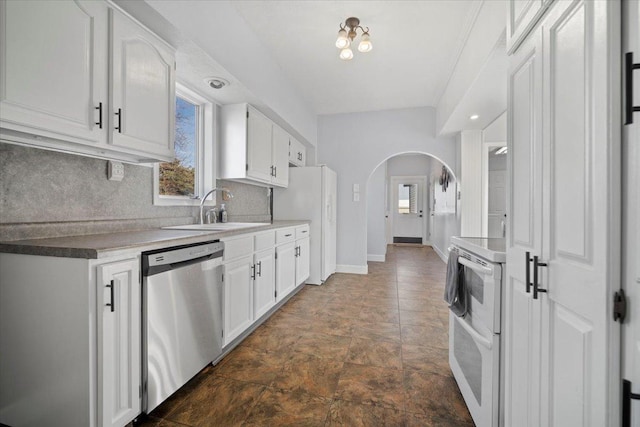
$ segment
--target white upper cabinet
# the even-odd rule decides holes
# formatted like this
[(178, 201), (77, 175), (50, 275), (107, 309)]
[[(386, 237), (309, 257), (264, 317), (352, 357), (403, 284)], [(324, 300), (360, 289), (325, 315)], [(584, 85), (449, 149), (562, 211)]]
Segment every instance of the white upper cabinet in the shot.
[(289, 155), (289, 163), (290, 163), (296, 166), (306, 166), (306, 147), (300, 142), (294, 138), (290, 136)]
[(252, 107), (248, 105), (247, 114), (247, 164), (246, 173), (247, 177), (261, 181), (270, 182), (273, 175), (272, 150), (272, 132), (273, 126), (272, 122)]
[(225, 105), (221, 109), (221, 117), (220, 178), (236, 180), (260, 185), (288, 187), (288, 151), (289, 135), (257, 110), (248, 104)]
[(111, 136), (110, 143), (123, 149), (152, 154), (154, 158), (170, 160), (174, 157), (173, 144), (175, 113), (175, 66), (174, 51), (154, 35), (127, 17), (117, 11), (110, 9), (110, 27), (112, 52), (111, 73)]
[(24, 1), (0, 1), (0, 20), (3, 32), (0, 42), (0, 69), (2, 77), (0, 81), (0, 126), (12, 130), (68, 139), (78, 142), (93, 144), (106, 141), (107, 87), (107, 3), (88, 1), (46, 2)]
[(508, 8), (507, 33), (507, 49), (508, 53), (513, 53), (542, 16), (545, 12), (549, 4), (553, 0), (509, 0)]
[(0, 21), (4, 30), (0, 41), (0, 135), (4, 140), (57, 150), (130, 161), (172, 160), (173, 156), (175, 93), (175, 71), (174, 50), (143, 27), (107, 2), (78, 0), (61, 2), (0, 0)]
[(288, 134), (277, 125), (273, 125), (272, 142), (272, 156), (273, 170), (272, 181), (276, 186), (287, 187), (289, 175), (288, 171), (289, 143), (290, 138)]

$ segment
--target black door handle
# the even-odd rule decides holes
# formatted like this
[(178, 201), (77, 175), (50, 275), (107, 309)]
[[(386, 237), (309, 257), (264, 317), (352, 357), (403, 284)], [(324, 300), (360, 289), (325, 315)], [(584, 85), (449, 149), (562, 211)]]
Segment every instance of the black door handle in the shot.
[(540, 288), (538, 281), (538, 267), (547, 267), (547, 263), (543, 263), (538, 261), (538, 256), (534, 256), (533, 259), (534, 266), (533, 277), (534, 277), (533, 284), (533, 299), (538, 299), (538, 293), (546, 293), (547, 289)]
[(526, 258), (525, 263), (525, 275), (526, 293), (529, 293), (531, 288), (530, 273), (530, 261), (532, 261), (532, 259), (530, 256), (530, 252), (527, 251), (525, 254)]
[(640, 106), (633, 106), (633, 71), (640, 68), (640, 63), (633, 63), (633, 52), (628, 52), (625, 56), (625, 79), (626, 83), (625, 104), (625, 125), (632, 124), (633, 122), (633, 112), (640, 112)]
[(622, 427), (631, 427), (631, 400), (640, 400), (640, 394), (632, 393), (631, 388), (632, 385), (630, 381), (623, 379), (622, 414)]
[(102, 112), (102, 102), (100, 102), (98, 107), (95, 107), (96, 111), (97, 109), (99, 114), (99, 121), (94, 123), (100, 127), (98, 128), (102, 129), (103, 125)]
[(118, 118), (117, 126), (114, 128), (119, 132), (117, 133), (122, 133), (121, 128), (121, 122), (122, 112), (121, 108), (118, 108), (118, 112), (114, 113)]
[(115, 311), (114, 290), (114, 280), (111, 280), (109, 284), (106, 285), (106, 287), (110, 288), (110, 303), (108, 303), (105, 305), (110, 307), (110, 311), (113, 312)]

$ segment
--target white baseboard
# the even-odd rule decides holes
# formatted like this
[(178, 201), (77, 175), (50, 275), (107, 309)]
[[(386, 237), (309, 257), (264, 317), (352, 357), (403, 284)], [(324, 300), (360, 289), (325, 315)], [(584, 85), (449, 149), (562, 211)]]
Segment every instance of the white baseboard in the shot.
[(336, 268), (336, 272), (340, 273), (359, 274), (365, 275), (368, 274), (368, 266), (366, 265), (362, 266), (358, 265), (337, 265)]
[(367, 261), (378, 262), (385, 262), (386, 256), (385, 254), (381, 255), (373, 254), (368, 254), (367, 257)]
[(433, 245), (432, 246), (433, 250), (434, 250), (443, 261), (443, 262), (447, 263), (448, 261), (448, 253), (446, 254), (441, 251), (437, 246)]

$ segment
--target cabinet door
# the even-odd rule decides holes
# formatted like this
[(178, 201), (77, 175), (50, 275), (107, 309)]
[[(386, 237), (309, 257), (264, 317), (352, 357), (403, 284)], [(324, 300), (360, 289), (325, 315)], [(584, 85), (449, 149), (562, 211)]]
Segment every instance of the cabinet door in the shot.
[(527, 284), (532, 278), (526, 278), (527, 252), (537, 256), (542, 250), (542, 136), (542, 34), (539, 30), (528, 38), (515, 55), (511, 56), (508, 78), (508, 191), (509, 199), (507, 207), (510, 226), (507, 235), (507, 250), (506, 281), (504, 291), (503, 317), (505, 328), (504, 334), (505, 374), (505, 426), (540, 426), (540, 341), (541, 305), (532, 299), (530, 288)]
[(254, 319), (258, 319), (275, 305), (275, 250), (273, 248), (257, 253), (254, 257), (255, 272), (254, 289)]
[(558, 426), (601, 426), (618, 424), (612, 414), (617, 407), (613, 393), (619, 387), (618, 368), (614, 372), (611, 363), (618, 360), (619, 326), (612, 321), (610, 296), (619, 288), (620, 202), (620, 83), (620, 61), (611, 60), (619, 55), (620, 2), (592, 1), (561, 1), (553, 4), (543, 24), (544, 52), (544, 94), (543, 98), (544, 124), (543, 244), (542, 261), (547, 265), (539, 270), (541, 287), (547, 290), (535, 302), (543, 307), (545, 317), (541, 350), (542, 360), (541, 425)]
[(139, 280), (139, 259), (133, 259), (97, 266), (97, 284), (98, 352), (98, 425), (120, 427), (130, 422), (140, 413), (141, 391), (140, 385), (141, 375), (141, 288)]
[(296, 274), (295, 269), (296, 265), (295, 258), (296, 247), (294, 242), (293, 242), (276, 247), (276, 287), (277, 301), (280, 301), (294, 289), (296, 284)]
[[(0, 40), (0, 76), (0, 95), (1, 127), (83, 143), (106, 142), (107, 118), (107, 8), (105, 3), (91, 1), (39, 2), (33, 1), (0, 1), (0, 20), (3, 34)], [(102, 105), (102, 128), (96, 123), (100, 123), (99, 105)]]
[(289, 135), (282, 129), (274, 124), (273, 128), (273, 132), (272, 149), (273, 147), (272, 159), (274, 167), (274, 171), (272, 179), (272, 183), (277, 186), (286, 187), (288, 186), (288, 181), (289, 171), (288, 167), (289, 161), (288, 162), (289, 152)]
[(512, 54), (538, 21), (544, 13), (548, 5), (553, 0), (509, 0), (508, 7), (507, 34), (507, 51)]
[(310, 268), (309, 253), (310, 248), (309, 245), (309, 238), (296, 241), (298, 250), (297, 249), (296, 264), (296, 285), (300, 284), (309, 278), (309, 266)]
[(250, 326), (253, 320), (253, 281), (252, 277), (253, 269), (253, 258), (248, 256), (229, 263), (224, 265), (223, 291), (224, 311), (224, 325), (223, 329), (224, 339), (224, 345), (228, 344)]
[(247, 131), (247, 177), (269, 183), (271, 182), (273, 174), (272, 151), (272, 122), (256, 110), (249, 106), (247, 112), (248, 116)]
[(110, 9), (110, 23), (112, 58), (111, 75), (111, 94), (112, 98), (110, 120), (111, 144), (125, 149), (148, 154), (153, 159), (172, 161), (174, 157), (175, 87), (175, 60), (173, 50), (147, 30), (120, 12)]

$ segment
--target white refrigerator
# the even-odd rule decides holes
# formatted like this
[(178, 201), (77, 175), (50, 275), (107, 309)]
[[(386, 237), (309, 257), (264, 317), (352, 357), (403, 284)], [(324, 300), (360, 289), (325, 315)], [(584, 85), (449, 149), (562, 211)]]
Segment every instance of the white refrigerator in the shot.
[(315, 166), (313, 167), (289, 167), (289, 183), (288, 188), (274, 188), (273, 193), (273, 215), (275, 220), (310, 220), (310, 276), (306, 283), (320, 285), (332, 274), (336, 271), (336, 212), (337, 174), (326, 166)]

